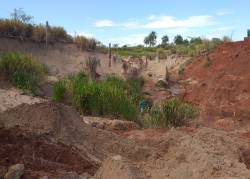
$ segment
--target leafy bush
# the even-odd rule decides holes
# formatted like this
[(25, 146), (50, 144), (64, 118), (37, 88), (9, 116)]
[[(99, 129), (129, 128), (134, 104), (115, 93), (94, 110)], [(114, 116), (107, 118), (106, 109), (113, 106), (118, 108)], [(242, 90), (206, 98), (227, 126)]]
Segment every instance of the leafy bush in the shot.
[(18, 53), (3, 53), (1, 54), (0, 55), (0, 74), (19, 88), (26, 91), (27, 90), (35, 94), (39, 86), (39, 83), (44, 76), (46, 72), (46, 70), (44, 66), (33, 59), (31, 55), (24, 54)]
[(194, 118), (197, 114), (197, 110), (190, 104), (184, 102), (178, 99), (171, 99), (167, 101), (161, 106), (155, 106), (149, 110), (149, 111), (145, 116), (142, 122), (145, 128), (146, 127), (161, 127), (159, 128), (166, 127), (178, 127), (184, 125), (190, 119)]
[[(138, 110), (135, 101), (136, 101), (134, 93), (128, 83), (120, 79), (110, 77), (106, 80), (99, 82), (91, 80), (82, 73), (80, 74), (71, 76), (67, 78), (64, 82), (60, 82), (56, 83), (54, 88), (55, 100), (59, 95), (59, 100), (63, 98), (60, 94), (67, 94), (69, 99), (81, 113), (91, 115), (100, 115), (117, 117), (121, 117), (128, 120), (137, 120)], [(66, 88), (66, 91), (61, 90)]]

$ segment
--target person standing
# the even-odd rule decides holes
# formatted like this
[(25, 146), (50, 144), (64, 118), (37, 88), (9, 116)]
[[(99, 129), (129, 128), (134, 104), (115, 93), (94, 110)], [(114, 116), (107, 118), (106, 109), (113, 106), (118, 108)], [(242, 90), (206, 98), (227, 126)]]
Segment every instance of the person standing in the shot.
[(145, 100), (143, 98), (141, 101), (140, 99), (139, 105), (141, 114), (142, 113), (143, 113), (145, 109), (146, 105), (145, 107)]

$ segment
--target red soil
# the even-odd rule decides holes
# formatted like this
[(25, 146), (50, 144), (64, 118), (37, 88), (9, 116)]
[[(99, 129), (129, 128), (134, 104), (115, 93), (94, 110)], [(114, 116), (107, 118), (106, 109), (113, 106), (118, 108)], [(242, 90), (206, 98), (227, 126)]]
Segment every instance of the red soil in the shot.
[(246, 118), (247, 114), (250, 110), (250, 41), (246, 39), (245, 41), (226, 43), (221, 45), (212, 53), (209, 56), (210, 63), (208, 65), (206, 56), (201, 56), (194, 59), (192, 63), (186, 68), (184, 76), (185, 79), (191, 78), (198, 82), (187, 86), (187, 92), (185, 96), (185, 99), (200, 106), (206, 116), (218, 116), (222, 118), (227, 117), (232, 117), (238, 119)]

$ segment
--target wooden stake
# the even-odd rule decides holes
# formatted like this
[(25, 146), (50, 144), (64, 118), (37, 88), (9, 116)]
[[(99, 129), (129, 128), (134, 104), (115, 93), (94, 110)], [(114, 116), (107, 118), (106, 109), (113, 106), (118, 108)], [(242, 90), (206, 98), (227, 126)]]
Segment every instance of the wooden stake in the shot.
[(111, 59), (112, 55), (111, 52), (112, 54), (111, 49), (111, 43), (109, 43), (109, 67), (111, 67)]
[(48, 46), (48, 28), (49, 26), (48, 21), (46, 21), (46, 49)]

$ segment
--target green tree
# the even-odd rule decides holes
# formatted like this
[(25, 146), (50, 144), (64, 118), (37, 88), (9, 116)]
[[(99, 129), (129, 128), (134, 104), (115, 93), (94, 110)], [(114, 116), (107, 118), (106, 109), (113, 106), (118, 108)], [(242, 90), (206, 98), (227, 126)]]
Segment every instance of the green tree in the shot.
[(146, 38), (145, 36), (144, 42), (145, 44), (151, 46), (155, 46), (156, 44), (157, 36), (156, 32), (152, 31)]
[(149, 37), (148, 36), (144, 38), (144, 41), (145, 45), (149, 45), (150, 44), (149, 41)]
[(113, 48), (119, 48), (119, 44), (113, 44)]
[(189, 43), (188, 39), (185, 39), (183, 42), (183, 44), (188, 45)]
[(167, 45), (169, 41), (169, 39), (168, 35), (164, 35), (162, 38), (162, 43), (160, 44), (164, 45)]
[(180, 35), (178, 35), (174, 37), (174, 43), (177, 45), (183, 44), (184, 42), (183, 37)]
[(195, 44), (202, 44), (202, 39), (199, 37), (192, 37), (190, 41), (190, 43)]

